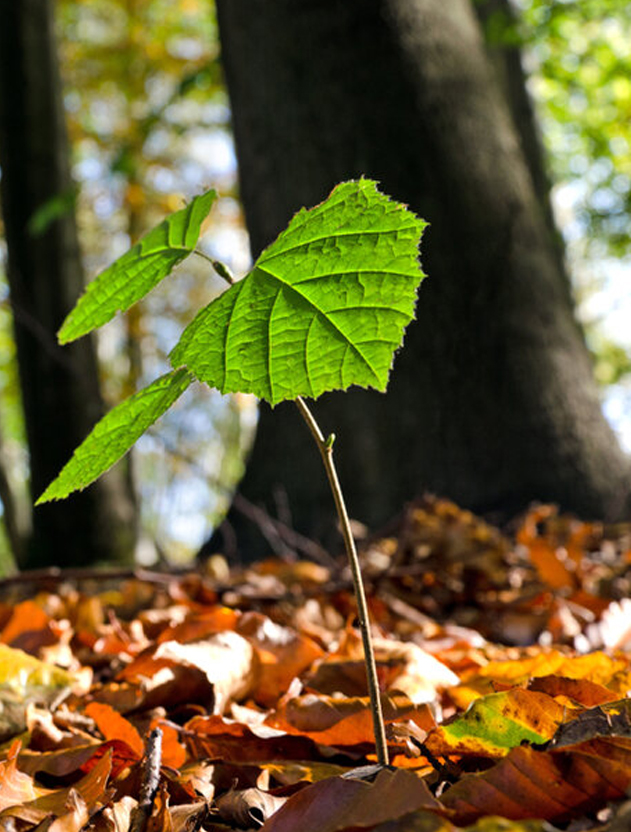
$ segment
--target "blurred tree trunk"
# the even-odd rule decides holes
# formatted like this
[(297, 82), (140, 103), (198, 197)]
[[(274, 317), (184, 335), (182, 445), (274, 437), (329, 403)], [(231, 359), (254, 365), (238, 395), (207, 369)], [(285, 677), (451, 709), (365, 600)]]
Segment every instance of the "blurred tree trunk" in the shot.
[[(522, 106), (527, 99), (515, 51), (502, 57), (509, 69), (501, 86), (471, 0), (266, 0), (217, 0), (225, 72), (232, 105), (243, 204), (254, 254), (268, 244), (299, 207), (319, 203), (337, 182), (364, 174), (380, 181), (385, 192), (407, 203), (430, 223), (421, 251), (427, 278), (420, 291), (416, 321), (409, 328), (386, 395), (360, 390), (325, 396), (313, 407), (324, 431), (337, 432), (336, 453), (352, 515), (374, 527), (399, 510), (405, 501), (429, 489), (474, 510), (506, 518), (533, 500), (554, 501), (587, 517), (616, 517), (624, 511), (629, 492), (629, 466), (601, 412), (587, 352), (574, 316), (570, 290), (551, 217), (539, 146), (518, 131), (516, 84)], [(240, 492), (273, 512), (270, 496), (279, 482), (287, 490), (297, 530), (318, 535), (332, 519), (331, 501), (316, 452), (294, 407), (287, 403), (273, 411), (263, 405), (259, 429)], [(257, 553), (254, 541), (242, 535), (247, 556)], [(243, 524), (233, 510), (229, 519), (243, 532)]]
[[(94, 344), (88, 337), (62, 350), (54, 335), (82, 289), (83, 277), (74, 212), (73, 190), (54, 35), (53, 5), (50, 0), (0, 0), (0, 151), (2, 208), (8, 252), (8, 273), (30, 462), (30, 487), (35, 499), (54, 477), (103, 412)], [(133, 499), (118, 471), (108, 478), (68, 500), (34, 509), (24, 566), (75, 565), (104, 560), (130, 560), (135, 540), (135, 513)], [(33, 227), (32, 218), (42, 206), (59, 208), (39, 230)]]
[(546, 216), (546, 222), (556, 236), (557, 253), (561, 261), (560, 266), (568, 279), (563, 261), (564, 249), (561, 235), (556, 231), (551, 200), (551, 181), (547, 170), (544, 147), (532, 100), (527, 89), (527, 76), (523, 68), (517, 14), (510, 0), (475, 0), (473, 7), (481, 24), (488, 55), (514, 124), (523, 155), (530, 174), (535, 193)]

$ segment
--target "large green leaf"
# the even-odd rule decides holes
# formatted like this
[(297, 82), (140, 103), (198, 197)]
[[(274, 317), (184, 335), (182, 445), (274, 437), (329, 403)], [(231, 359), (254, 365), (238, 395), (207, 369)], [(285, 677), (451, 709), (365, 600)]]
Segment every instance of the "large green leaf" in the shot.
[(171, 272), (173, 268), (193, 251), (198, 241), (202, 224), (209, 212), (216, 197), (214, 189), (196, 197), (184, 208), (174, 213), (164, 220), (90, 283), (85, 292), (64, 322), (58, 334), (60, 343), (66, 343), (76, 339), (101, 326), (113, 318), (116, 313), (127, 309), (143, 297)]
[(126, 453), (136, 441), (177, 399), (187, 388), (193, 380), (187, 369), (178, 369), (161, 377), (142, 390), (125, 400), (103, 417), (84, 441), (75, 451), (71, 459), (39, 498), (36, 505), (57, 499), (63, 499), (75, 490), (81, 490), (94, 481), (106, 471)]
[(301, 395), (316, 397), (327, 390), (347, 388), (351, 383), (385, 390), (395, 350), (401, 345), (404, 329), (413, 317), (417, 287), (423, 276), (418, 263), (418, 243), (425, 223), (401, 205), (379, 192), (374, 182), (364, 179), (339, 185), (325, 202), (310, 210), (301, 210), (272, 245), (263, 252), (248, 275), (202, 310), (184, 332), (170, 359), (175, 367), (186, 365), (196, 377), (223, 392), (249, 392), (274, 404)]

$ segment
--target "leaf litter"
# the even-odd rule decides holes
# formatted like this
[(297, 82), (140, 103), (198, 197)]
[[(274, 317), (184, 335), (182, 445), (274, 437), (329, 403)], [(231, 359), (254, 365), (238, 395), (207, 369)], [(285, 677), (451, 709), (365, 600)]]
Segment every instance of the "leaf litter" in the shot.
[(99, 573), (3, 581), (0, 599), (0, 823), (5, 830), (195, 832), (261, 829), (265, 832), (368, 830), (383, 832), (451, 832), (464, 826), (472, 832), (536, 832), (627, 829), (631, 809), (631, 603), (631, 526), (585, 523), (547, 506), (535, 506), (505, 534), (446, 500), (427, 497), (410, 504), (391, 525), (363, 542), (362, 559), (370, 606), (391, 766), (376, 766), (370, 710), (350, 579), (344, 567), (274, 559), (230, 571), (217, 555), (197, 571), (181, 574), (138, 573), (123, 580)]

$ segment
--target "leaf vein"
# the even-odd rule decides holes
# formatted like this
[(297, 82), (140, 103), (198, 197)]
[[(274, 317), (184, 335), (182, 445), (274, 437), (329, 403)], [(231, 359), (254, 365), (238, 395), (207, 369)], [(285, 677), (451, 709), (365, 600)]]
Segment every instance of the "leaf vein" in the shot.
[(380, 379), (375, 369), (368, 360), (357, 347), (340, 328), (334, 321), (330, 320), (326, 312), (322, 310), (310, 299), (305, 296), (293, 286), (272, 273), (263, 268), (259, 264), (258, 269), (274, 281), (289, 289), (315, 310), (329, 326), (331, 326), (346, 343), (354, 350), (374, 376), (379, 384)]

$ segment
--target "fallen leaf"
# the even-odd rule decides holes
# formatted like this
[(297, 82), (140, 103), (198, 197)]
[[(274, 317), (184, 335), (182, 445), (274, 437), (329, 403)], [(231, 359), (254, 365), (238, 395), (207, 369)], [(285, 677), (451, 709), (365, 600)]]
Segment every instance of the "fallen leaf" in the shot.
[(135, 727), (126, 719), (109, 705), (93, 702), (85, 707), (85, 714), (94, 720), (105, 740), (119, 740), (125, 742), (140, 759), (144, 756), (144, 743)]
[(78, 832), (86, 825), (89, 820), (89, 812), (86, 804), (81, 794), (71, 788), (65, 804), (66, 813), (58, 817), (48, 828), (48, 832)]
[(525, 742), (536, 744), (545, 742), (554, 736), (560, 724), (568, 718), (567, 708), (559, 704), (548, 694), (515, 688), (505, 692), (489, 695), (475, 700), (464, 714), (434, 729), (426, 739), (426, 746), (435, 756), (464, 755), (486, 756), (492, 758), (505, 755), (509, 750)]
[[(348, 746), (365, 743), (374, 744), (374, 729), (369, 697), (326, 696), (314, 694), (306, 694), (302, 696), (292, 698), (283, 703), (282, 708), (268, 717), (267, 723), (290, 733), (298, 733), (310, 737), (319, 743), (334, 746)], [(387, 724), (399, 720), (412, 720), (427, 732), (436, 724), (427, 705), (417, 706), (404, 694), (382, 694), (381, 701), (384, 718)]]
[(232, 790), (218, 798), (215, 804), (220, 817), (230, 825), (245, 828), (260, 828), (268, 818), (285, 804), (287, 797), (278, 797), (256, 788), (250, 788), (242, 790)]
[(184, 734), (188, 750), (192, 758), (206, 758), (246, 763), (263, 761), (321, 759), (314, 742), (306, 737), (294, 736), (268, 726), (247, 726), (215, 715), (210, 717), (195, 717), (184, 726)]
[(554, 697), (560, 697), (588, 707), (616, 701), (619, 696), (602, 685), (587, 679), (573, 679), (558, 675), (538, 677), (531, 680), (528, 686), (529, 690), (542, 692)]
[(513, 748), (509, 754), (487, 771), (480, 774), (466, 775), (445, 793), (440, 802), (453, 813), (453, 820), (458, 825), (466, 825), (485, 815), (498, 815), (510, 819), (538, 818), (558, 822), (564, 822), (587, 812), (594, 812), (605, 806), (608, 801), (622, 798), (631, 780), (631, 738), (608, 738), (591, 740), (557, 750), (538, 751), (528, 747)]
[(106, 786), (111, 770), (111, 751), (100, 759), (96, 765), (87, 774), (71, 787), (46, 792), (41, 796), (5, 807), (0, 814), (0, 820), (10, 817), (19, 819), (34, 824), (40, 822), (50, 815), (59, 818), (68, 814), (68, 802), (72, 792), (80, 796), (87, 807), (90, 814), (100, 805), (104, 805), (107, 801), (109, 796), (106, 791)]
[[(211, 687), (214, 697), (214, 712), (223, 713), (231, 701), (244, 698), (253, 686), (256, 672), (253, 648), (246, 639), (232, 631), (218, 633), (202, 641), (184, 644), (174, 641), (163, 642), (138, 657), (118, 675), (118, 679), (142, 683), (146, 692), (153, 691), (149, 705), (145, 694), (145, 707), (167, 703), (164, 689), (157, 694), (155, 688), (167, 685), (176, 702), (187, 702), (196, 701), (193, 697), (190, 683), (185, 680), (191, 669), (203, 673)], [(170, 698), (171, 707), (176, 703)]]
[(348, 828), (367, 826), (371, 827), (382, 821), (395, 819), (411, 811), (423, 808), (441, 812), (441, 805), (431, 794), (425, 783), (414, 774), (404, 770), (391, 770), (386, 768), (380, 771), (372, 782), (341, 777), (329, 778), (306, 787), (290, 797), (283, 807), (276, 812), (262, 827), (262, 832), (319, 832), (334, 832)]
[(7, 760), (0, 762), (0, 811), (12, 806), (27, 802), (37, 797), (43, 791), (35, 788), (33, 777), (17, 769), (17, 761), (20, 749), (20, 742), (14, 742), (9, 749)]
[(310, 638), (300, 634), (293, 629), (276, 624), (270, 618), (259, 613), (249, 612), (243, 615), (239, 621), (237, 629), (240, 634), (248, 639), (255, 649), (258, 657), (258, 666), (257, 681), (252, 693), (257, 702), (266, 707), (272, 707), (287, 690), (293, 678), (299, 675), (312, 665), (314, 661), (323, 657), (324, 651)]

